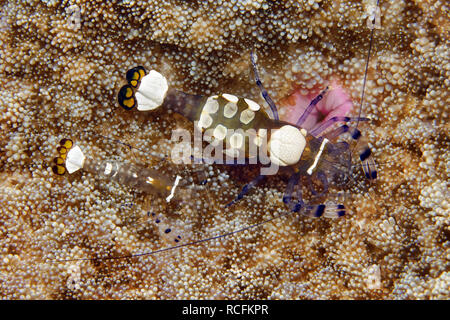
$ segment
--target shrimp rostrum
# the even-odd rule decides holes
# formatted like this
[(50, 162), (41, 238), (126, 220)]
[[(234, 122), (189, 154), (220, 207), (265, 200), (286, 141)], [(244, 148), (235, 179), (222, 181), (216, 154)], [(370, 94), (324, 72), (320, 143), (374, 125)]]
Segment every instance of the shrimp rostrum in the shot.
[[(308, 131), (302, 126), (319, 101), (324, 97), (331, 88), (326, 87), (317, 97), (313, 99), (295, 124), (280, 120), (277, 108), (260, 81), (254, 55), (252, 51), (251, 60), (256, 82), (270, 109), (265, 110), (253, 100), (224, 93), (208, 97), (188, 94), (169, 87), (166, 78), (154, 69), (147, 73), (141, 65), (128, 71), (126, 76), (128, 83), (121, 88), (118, 95), (118, 102), (124, 108), (129, 110), (135, 107), (140, 111), (147, 111), (159, 108), (166, 108), (180, 114), (195, 124), (194, 128), (211, 137), (213, 143), (226, 145), (222, 152), (229, 157), (251, 159), (265, 153), (271, 167), (281, 168), (290, 174), (282, 201), (289, 207), (291, 212), (297, 212), (313, 217), (340, 217), (345, 215), (346, 211), (344, 204), (332, 202), (311, 204), (303, 202), (301, 183), (306, 180), (311, 194), (317, 197), (326, 195), (330, 186), (341, 186), (348, 182), (352, 167), (351, 158), (352, 151), (348, 142), (337, 142), (337, 138), (347, 133), (356, 143), (354, 149), (358, 153), (366, 177), (370, 180), (376, 179), (377, 172), (366, 140), (356, 126), (352, 128), (345, 123), (366, 121), (370, 119), (359, 117), (334, 117)], [(274, 173), (265, 173), (261, 169), (261, 174), (244, 186), (236, 198), (225, 206), (229, 206), (241, 199), (266, 176)], [(336, 128), (332, 125), (342, 121), (344, 124)], [(320, 192), (314, 188), (317, 184), (321, 185)], [(251, 150), (259, 150), (256, 154)]]

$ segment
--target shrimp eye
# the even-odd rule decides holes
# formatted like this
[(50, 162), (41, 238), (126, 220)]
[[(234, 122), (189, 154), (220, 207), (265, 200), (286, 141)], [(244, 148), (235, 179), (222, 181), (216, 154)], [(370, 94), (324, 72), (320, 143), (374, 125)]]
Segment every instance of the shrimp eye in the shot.
[(135, 88), (139, 85), (140, 81), (146, 74), (145, 68), (141, 66), (137, 66), (137, 67), (131, 69), (127, 71), (126, 76), (126, 78), (129, 84), (130, 85), (134, 88)]
[(73, 144), (72, 140), (64, 138), (60, 142), (60, 146), (65, 147), (63, 148), (70, 149), (73, 145)]
[(66, 160), (61, 157), (56, 157), (55, 159), (54, 157), (54, 161), (53, 159), (54, 164), (59, 165), (64, 165), (65, 161)]
[(132, 87), (129, 85), (124, 85), (120, 90), (118, 94), (118, 101), (120, 106), (127, 110), (129, 110), (135, 107), (136, 105), (136, 101)]
[(59, 175), (63, 175), (66, 171), (66, 168), (64, 166), (60, 165), (54, 165), (53, 167), (52, 165), (52, 170), (55, 174)]
[(67, 152), (67, 148), (63, 146), (61, 146), (57, 148), (57, 152), (61, 154), (60, 155), (66, 154)]

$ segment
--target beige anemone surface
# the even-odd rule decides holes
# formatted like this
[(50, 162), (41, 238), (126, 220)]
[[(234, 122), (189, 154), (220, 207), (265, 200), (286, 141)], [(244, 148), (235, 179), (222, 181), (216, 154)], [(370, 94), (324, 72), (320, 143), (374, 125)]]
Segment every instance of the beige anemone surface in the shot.
[[(373, 119), (359, 127), (368, 138), (379, 168), (377, 183), (368, 184), (355, 160), (355, 184), (341, 191), (350, 212), (343, 219), (313, 219), (300, 215), (290, 215), (232, 236), (141, 257), (76, 261), (59, 261), (69, 259), (115, 257), (157, 250), (173, 243), (145, 212), (152, 209), (182, 237), (182, 243), (217, 235), (270, 218), (287, 210), (281, 200), (286, 180), (274, 176), (228, 210), (224, 207), (257, 172), (254, 167), (207, 165), (196, 171), (189, 167), (173, 169), (189, 175), (201, 172), (209, 177), (206, 187), (195, 189), (175, 211), (164, 213), (156, 198), (84, 172), (56, 177), (50, 168), (60, 138), (70, 138), (85, 149), (89, 157), (137, 163), (144, 166), (157, 166), (159, 156), (170, 153), (172, 128), (192, 126), (182, 118), (163, 110), (145, 114), (120, 109), (116, 96), (128, 69), (137, 65), (156, 70), (167, 76), (171, 87), (195, 94), (232, 93), (263, 103), (249, 69), (249, 49), (255, 47), (262, 80), (275, 102), (295, 91), (322, 87), (329, 81), (338, 80), (359, 107), (364, 69), (369, 45), (368, 13), (376, 1), (271, 1), (257, 0), (235, 1), (110, 1), (1, 1), (0, 14), (1, 71), (0, 120), (0, 297), (9, 299), (120, 298), (145, 299), (187, 298), (256, 299), (448, 299), (450, 282), (448, 181), (449, 169), (449, 10), (444, 1), (381, 1), (381, 27), (375, 33), (362, 114)], [(146, 152), (131, 150), (100, 135), (134, 145)]]

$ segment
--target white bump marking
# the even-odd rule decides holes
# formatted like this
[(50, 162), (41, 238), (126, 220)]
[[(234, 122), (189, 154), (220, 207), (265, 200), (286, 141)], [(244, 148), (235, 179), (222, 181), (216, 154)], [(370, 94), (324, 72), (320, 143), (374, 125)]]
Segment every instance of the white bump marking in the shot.
[(298, 128), (290, 125), (286, 125), (278, 129), (273, 131), (269, 141), (268, 146), (270, 153), (270, 158), (272, 162), (280, 166), (287, 166), (292, 165), (296, 163), (300, 160), (301, 156), (306, 145), (306, 140), (305, 138)]
[(319, 151), (316, 156), (314, 162), (310, 168), (307, 171), (308, 174), (311, 175), (318, 162), (323, 151), (327, 142), (330, 141), (326, 138), (324, 138), (320, 147)]
[(254, 118), (255, 117), (255, 113), (251, 110), (249, 109), (247, 109), (243, 111), (240, 116), (240, 120), (243, 124), (247, 124), (251, 122)]
[(104, 173), (105, 175), (109, 175), (111, 173), (112, 169), (112, 165), (109, 163), (107, 163), (105, 168)]
[(236, 113), (238, 109), (236, 104), (229, 102), (224, 107), (224, 116), (227, 118), (232, 118)]
[(147, 176), (146, 183), (151, 184), (153, 184), (154, 180), (153, 178), (149, 176), (148, 178)]
[(259, 104), (258, 104), (252, 100), (245, 98), (244, 99), (247, 104), (248, 104), (249, 108), (253, 111), (259, 111), (260, 109), (260, 108)]
[(171, 202), (169, 201), (173, 198), (175, 190), (178, 184), (181, 179), (181, 177), (177, 175), (176, 179), (173, 186), (172, 185), (171, 191), (169, 195), (169, 196), (166, 197), (166, 202)]
[(215, 97), (209, 97), (206, 102), (203, 108), (202, 112), (205, 112), (211, 114), (216, 113), (219, 108), (219, 104)]
[(239, 98), (233, 95), (229, 94), (222, 94), (222, 97), (231, 102), (236, 104), (238, 102)]
[(208, 114), (204, 113), (202, 113), (199, 120), (198, 125), (201, 128), (206, 128), (210, 127), (213, 122), (213, 121), (212, 117)]
[(216, 139), (223, 140), (226, 136), (227, 132), (227, 128), (224, 126), (220, 124), (214, 129), (213, 135)]
[(230, 145), (233, 149), (234, 148), (238, 149), (242, 147), (244, 139), (243, 135), (239, 133), (234, 133), (230, 138)]

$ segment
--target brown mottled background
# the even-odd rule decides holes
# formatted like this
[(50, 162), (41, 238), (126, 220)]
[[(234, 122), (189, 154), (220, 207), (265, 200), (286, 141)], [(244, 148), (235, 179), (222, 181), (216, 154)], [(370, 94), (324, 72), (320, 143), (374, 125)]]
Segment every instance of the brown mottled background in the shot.
[[(381, 1), (381, 29), (376, 29), (362, 114), (374, 120), (359, 127), (369, 139), (379, 168), (379, 179), (373, 186), (364, 181), (359, 168), (355, 169), (356, 184), (344, 190), (351, 213), (343, 219), (332, 220), (290, 216), (231, 237), (148, 256), (127, 259), (57, 262), (64, 259), (114, 257), (164, 248), (170, 245), (145, 213), (150, 208), (161, 211), (154, 198), (83, 172), (61, 177), (53, 175), (49, 167), (60, 139), (67, 136), (86, 149), (89, 156), (104, 159), (110, 157), (151, 167), (158, 161), (148, 153), (167, 154), (173, 127), (190, 127), (186, 121), (163, 110), (144, 115), (119, 109), (115, 99), (127, 70), (139, 64), (168, 76), (171, 86), (190, 93), (205, 94), (229, 92), (263, 102), (249, 72), (249, 50), (255, 47), (263, 82), (276, 102), (296, 90), (320, 89), (327, 80), (338, 79), (358, 107), (370, 33), (366, 23), (369, 10), (375, 1), (271, 1), (257, 0), (235, 1), (112, 1), (4, 1), (0, 2), (0, 136), (0, 297), (6, 299), (126, 298), (139, 299), (237, 299), (449, 299), (449, 182), (449, 10), (444, 1)], [(286, 211), (281, 199), (285, 182), (281, 176), (268, 181), (235, 206), (225, 211), (223, 207), (255, 173), (254, 168), (210, 166), (201, 169), (209, 175), (208, 186), (199, 194), (187, 198), (185, 206), (163, 217), (182, 233), (184, 241), (222, 234)], [(130, 152), (126, 147), (103, 138), (99, 134), (145, 149), (149, 153)], [(71, 22), (78, 7), (80, 11), (80, 24)]]

